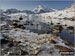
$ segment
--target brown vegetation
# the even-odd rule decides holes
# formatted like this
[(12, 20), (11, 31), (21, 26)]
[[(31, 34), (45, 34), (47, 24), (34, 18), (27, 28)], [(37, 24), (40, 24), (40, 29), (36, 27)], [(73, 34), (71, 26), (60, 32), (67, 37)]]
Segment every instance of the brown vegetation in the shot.
[(72, 49), (62, 46), (58, 45), (54, 45), (55, 48), (60, 50), (61, 51), (72, 51)]

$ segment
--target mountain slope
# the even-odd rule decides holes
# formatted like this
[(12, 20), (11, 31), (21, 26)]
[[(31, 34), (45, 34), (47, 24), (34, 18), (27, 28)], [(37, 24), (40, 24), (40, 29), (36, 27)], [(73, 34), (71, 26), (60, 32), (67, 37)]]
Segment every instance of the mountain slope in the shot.
[[(52, 12), (45, 13), (41, 14), (41, 15), (46, 23), (53, 21), (54, 24), (55, 22), (55, 24), (60, 22), (62, 22), (60, 23), (65, 25), (66, 24), (72, 26), (74, 26), (74, 21), (71, 21), (68, 19), (73, 18), (75, 17), (74, 12), (75, 12), (74, 9), (75, 4), (72, 5), (68, 7), (70, 8), (68, 8), (63, 10)], [(66, 18), (68, 20), (63, 19)]]

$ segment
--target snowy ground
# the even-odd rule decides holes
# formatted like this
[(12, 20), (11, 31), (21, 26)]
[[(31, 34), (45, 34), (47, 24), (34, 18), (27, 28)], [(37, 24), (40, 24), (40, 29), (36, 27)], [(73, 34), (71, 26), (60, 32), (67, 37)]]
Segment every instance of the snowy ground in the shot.
[[(69, 46), (64, 43), (63, 42), (63, 38), (69, 40), (73, 41), (71, 40), (73, 40), (73, 36), (74, 35), (70, 36), (72, 35), (66, 32), (64, 32), (64, 30), (60, 33), (58, 34), (60, 35), (55, 37), (57, 38), (51, 37), (50, 38), (51, 34), (47, 34), (43, 33), (45, 34), (40, 34), (40, 35), (37, 33), (32, 32), (29, 30), (22, 29), (16, 28), (12, 28), (8, 30), (4, 30), (0, 31), (3, 33), (1, 34), (0, 35), (1, 38), (0, 39), (7, 39), (8, 40), (9, 39), (11, 41), (15, 41), (20, 42), (18, 41), (22, 42), (17, 45), (19, 46), (16, 46), (16, 48), (20, 46), (25, 46), (21, 49), (25, 51), (26, 49), (28, 53), (29, 51), (29, 54), (27, 55), (38, 54), (38, 56), (44, 56), (42, 55), (46, 56), (44, 55), (50, 56), (54, 55), (55, 56), (62, 56), (59, 54), (59, 50), (55, 48), (54, 49), (54, 45), (58, 45), (63, 46), (69, 48), (71, 48)], [(11, 48), (15, 49), (14, 48), (14, 46), (10, 48), (9, 48), (8, 44), (12, 43), (10, 42), (6, 44), (2, 44), (2, 54), (5, 55), (10, 55), (10, 53), (14, 53)], [(51, 43), (50, 44), (49, 39), (53, 39), (56, 43), (56, 44)], [(8, 52), (7, 50), (6, 54), (4, 54), (5, 52), (3, 51), (7, 49), (8, 47)], [(54, 53), (49, 53), (49, 52), (53, 52)], [(52, 51), (49, 50), (53, 49), (52, 50)], [(68, 35), (65, 35), (66, 34)], [(71, 39), (70, 37), (71, 36)], [(7, 38), (4, 38), (5, 37)], [(39, 49), (36, 49), (37, 48)]]

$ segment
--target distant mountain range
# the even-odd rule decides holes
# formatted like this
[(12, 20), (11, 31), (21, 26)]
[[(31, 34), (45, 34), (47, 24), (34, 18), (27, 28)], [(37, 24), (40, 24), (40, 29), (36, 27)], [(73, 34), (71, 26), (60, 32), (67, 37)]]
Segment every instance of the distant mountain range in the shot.
[(19, 12), (24, 13), (32, 14), (43, 13), (49, 12), (56, 11), (56, 9), (48, 8), (43, 7), (45, 6), (39, 5), (38, 6), (31, 11), (32, 10), (23, 10), (21, 11), (17, 9), (12, 8), (10, 9), (6, 9), (8, 10), (4, 11), (0, 9), (0, 13), (3, 13), (1, 12), (8, 14), (19, 13)]
[[(74, 11), (75, 11), (74, 8), (75, 7), (75, 4), (72, 4), (63, 9), (63, 10), (57, 10), (52, 8), (48, 8), (41, 5), (36, 6), (32, 11), (31, 10), (22, 10), (22, 11), (17, 9), (13, 9), (12, 7), (11, 9), (8, 9), (6, 11), (3, 11), (2, 9), (0, 9), (0, 17), (4, 17), (12, 14), (16, 15), (16, 12), (18, 15), (20, 12), (22, 14), (26, 13), (26, 14), (34, 14), (35, 15), (35, 14), (41, 14), (42, 13), (42, 14), (51, 14), (52, 15), (52, 17), (58, 17), (59, 14), (63, 14), (60, 17), (67, 17), (67, 15), (71, 14), (71, 13), (74, 14)], [(52, 14), (51, 12), (53, 12)], [(50, 15), (49, 16), (51, 17)], [(46, 16), (46, 15), (45, 15)], [(68, 16), (69, 17), (69, 16)]]

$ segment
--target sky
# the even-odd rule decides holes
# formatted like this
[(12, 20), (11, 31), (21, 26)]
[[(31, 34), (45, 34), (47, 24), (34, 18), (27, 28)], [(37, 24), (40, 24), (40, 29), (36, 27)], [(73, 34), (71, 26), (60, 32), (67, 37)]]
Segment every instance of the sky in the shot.
[(1, 7), (1, 9), (7, 10), (5, 9), (15, 8), (21, 10), (33, 10), (36, 6), (41, 5), (43, 5), (45, 7), (57, 9), (63, 9), (73, 3), (75, 2), (72, 0), (68, 1), (68, 0), (65, 1), (65, 0), (58, 1), (60, 0), (2, 0), (0, 1)]

